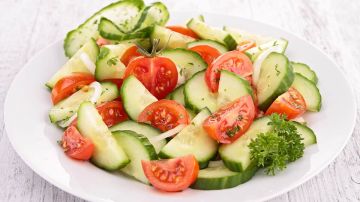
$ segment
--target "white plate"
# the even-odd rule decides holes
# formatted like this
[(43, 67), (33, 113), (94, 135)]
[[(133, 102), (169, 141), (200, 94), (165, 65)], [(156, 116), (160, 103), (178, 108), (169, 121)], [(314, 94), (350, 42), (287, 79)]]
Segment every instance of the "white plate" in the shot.
[[(56, 141), (60, 139), (62, 132), (50, 123), (48, 117), (48, 111), (51, 106), (50, 93), (44, 85), (47, 80), (66, 60), (62, 46), (61, 40), (42, 51), (30, 61), (19, 73), (14, 80), (9, 90), (5, 103), (5, 118), (6, 130), (13, 147), (24, 161), (38, 174), (51, 183), (68, 192), (85, 199), (92, 201), (149, 201), (159, 202), (178, 201), (197, 202), (204, 201), (209, 202), (214, 201), (250, 201), (265, 200), (286, 192), (305, 182), (325, 168), (339, 153), (343, 148), (351, 135), (355, 124), (356, 112), (355, 98), (351, 89), (341, 71), (326, 55), (303, 40), (282, 30), (260, 23), (240, 18), (220, 15), (208, 14), (205, 16), (208, 23), (220, 27), (224, 25), (236, 27), (256, 33), (278, 37), (283, 37), (289, 40), (287, 55), (291, 60), (304, 62), (312, 67), (316, 72), (319, 78), (319, 86), (323, 100), (323, 106), (320, 113), (307, 113), (305, 118), (317, 135), (318, 144), (307, 148), (303, 158), (289, 165), (287, 169), (274, 177), (264, 175), (263, 171), (259, 171), (253, 179), (244, 184), (232, 189), (212, 191), (201, 191), (189, 189), (180, 193), (163, 193), (119, 174), (112, 174), (97, 168), (89, 163), (78, 162), (66, 157)], [(182, 23), (195, 14), (187, 13), (172, 13), (172, 24)]]

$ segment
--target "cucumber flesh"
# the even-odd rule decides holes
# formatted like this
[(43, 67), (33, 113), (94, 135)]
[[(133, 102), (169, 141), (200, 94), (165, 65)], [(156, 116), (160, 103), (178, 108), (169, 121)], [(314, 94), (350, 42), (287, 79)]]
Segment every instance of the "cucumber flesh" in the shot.
[(257, 92), (259, 104), (259, 108), (265, 111), (277, 97), (288, 90), (292, 83), (294, 79), (294, 74), (290, 64), (287, 57), (281, 53), (271, 52), (262, 63), (260, 73), (259, 79), (257, 85)]
[(253, 96), (252, 88), (251, 87), (248, 81), (247, 81), (240, 76), (232, 72), (226, 70), (222, 70), (221, 73), (219, 84), (218, 94), (217, 101), (217, 107), (221, 107), (241, 97), (246, 95), (250, 95)]
[(240, 30), (239, 29), (225, 26), (222, 29), (232, 35), (233, 37), (236, 41), (239, 44), (245, 40), (251, 40), (255, 41), (256, 44), (260, 45), (266, 43), (270, 41), (275, 40), (274, 38), (260, 35), (251, 33), (246, 31)]
[(145, 136), (136, 133), (132, 131), (116, 131), (112, 133), (113, 137), (115, 138), (118, 144), (122, 147), (129, 158), (130, 159), (130, 163), (120, 170), (128, 175), (133, 177), (138, 180), (146, 184), (150, 184), (144, 173), (141, 162), (143, 160), (157, 160), (157, 155), (153, 146)]
[(195, 39), (191, 37), (178, 33), (166, 28), (161, 26), (155, 25), (153, 29), (153, 31), (150, 37), (152, 40), (156, 39), (160, 39), (158, 47), (158, 49), (168, 48), (167, 49), (181, 48), (185, 48), (187, 47), (187, 43), (194, 41)]
[(317, 84), (318, 80), (318, 78), (315, 72), (307, 65), (303, 63), (290, 62), (293, 68), (295, 73), (298, 73), (305, 77), (316, 84)]
[(252, 140), (256, 138), (261, 133), (265, 133), (271, 130), (273, 127), (267, 124), (271, 121), (268, 117), (263, 117), (255, 120), (245, 134), (232, 143), (230, 144), (225, 144), (221, 145), (219, 149), (219, 153), (223, 161), (227, 168), (233, 171), (238, 172), (246, 171), (250, 166), (252, 162), (250, 158), (250, 150), (248, 146)]
[(149, 27), (156, 25), (164, 26), (167, 22), (169, 19), (169, 13), (167, 8), (163, 3), (159, 2), (156, 2), (148, 6), (143, 10), (139, 20), (137, 24), (134, 29), (134, 30)]
[(178, 85), (182, 84), (187, 80), (193, 76), (194, 74), (207, 68), (207, 63), (203, 60), (199, 54), (193, 51), (185, 49), (179, 48), (175, 48), (177, 49), (166, 50), (160, 55), (167, 58), (168, 58), (173, 61), (176, 65), (178, 72), (179, 77), (178, 78)]
[(302, 142), (303, 142), (305, 147), (312, 145), (317, 143), (317, 139), (315, 134), (312, 129), (303, 124), (302, 124), (298, 122), (293, 121), (292, 123), (294, 124), (297, 129), (298, 132), (303, 139)]
[(94, 145), (94, 152), (91, 161), (97, 166), (104, 169), (109, 170), (116, 170), (121, 168), (127, 165), (130, 161), (128, 157), (122, 148), (117, 142), (106, 125), (103, 121), (101, 116), (98, 112), (94, 105), (90, 102), (83, 102), (80, 106), (78, 112), (77, 129), (78, 127), (79, 131), (83, 136), (91, 139)]
[(246, 170), (242, 172), (234, 172), (230, 170), (220, 161), (210, 162), (208, 168), (199, 171), (197, 179), (191, 188), (195, 189), (206, 190), (217, 190), (231, 188), (239, 185), (251, 179), (255, 174), (258, 169), (256, 166), (252, 165)]
[(270, 48), (274, 48), (274, 47), (279, 50), (276, 52), (283, 53), (284, 53), (287, 47), (288, 43), (289, 42), (285, 39), (279, 38), (281, 39), (272, 40), (263, 44), (257, 46), (245, 51), (245, 54), (253, 61), (264, 51)]
[(107, 79), (122, 79), (125, 71), (126, 67), (120, 60), (121, 56), (130, 48), (134, 46), (135, 45), (130, 43), (126, 43), (124, 44), (111, 45), (107, 45), (103, 46), (100, 50), (100, 53), (97, 59), (96, 64), (95, 74), (95, 78), (100, 81)]
[[(71, 74), (77, 72), (92, 73), (94, 73), (90, 71), (87, 62), (91, 62), (94, 64), (99, 53), (99, 49), (95, 41), (96, 40), (91, 39), (86, 43), (77, 51), (75, 55), (66, 62), (65, 65), (60, 68), (51, 78), (46, 84), (47, 87), (52, 88), (53, 88), (58, 81), (64, 77), (71, 75)], [(88, 58), (90, 61), (84, 61), (84, 57)]]
[(126, 78), (123, 83), (120, 92), (121, 97), (123, 101), (124, 108), (127, 113), (132, 120), (137, 120), (139, 115), (145, 108), (146, 107), (152, 103), (157, 101), (157, 100), (145, 87), (135, 76), (131, 76), (127, 78)]
[(163, 148), (165, 146), (166, 142), (166, 140), (154, 141), (152, 141), (152, 138), (157, 136), (161, 134), (161, 133), (162, 132), (155, 128), (150, 125), (143, 123), (138, 123), (134, 121), (128, 120), (123, 122), (122, 122), (115, 125), (110, 128), (110, 131), (127, 130), (132, 131), (136, 133), (141, 134), (147, 137), (152, 145), (153, 145), (157, 153), (159, 153), (162, 147)]
[(207, 108), (212, 112), (216, 111), (217, 107), (217, 102), (216, 95), (210, 92), (207, 85), (205, 81), (205, 71), (202, 71), (197, 73), (190, 79), (185, 83), (184, 92), (186, 107), (187, 107), (195, 112), (199, 112), (202, 109), (206, 107)]
[(49, 112), (49, 117), (51, 122), (53, 123), (66, 120), (70, 118), (77, 112), (79, 107), (81, 103), (85, 101), (89, 101), (93, 94), (94, 94), (94, 90), (95, 89), (86, 87), (81, 89), (65, 99), (61, 101), (51, 108)]
[(97, 12), (78, 27), (68, 33), (64, 41), (64, 45), (65, 53), (67, 57), (71, 57), (88, 41), (92, 38), (96, 39), (99, 37), (98, 28), (98, 24), (101, 18), (103, 17), (107, 18), (112, 21), (124, 31), (126, 32), (131, 30), (135, 24), (134, 21), (137, 17), (144, 4), (143, 0), (123, 0), (111, 4), (105, 7)]
[(189, 154), (193, 154), (199, 163), (201, 168), (206, 167), (207, 163), (216, 155), (217, 151), (218, 143), (209, 136), (204, 130), (202, 126), (203, 121), (211, 114), (209, 110), (205, 108), (192, 120), (192, 123), (187, 126), (182, 130), (167, 144), (162, 149), (159, 155), (163, 158), (174, 158), (187, 155)]
[(308, 79), (301, 75), (297, 73), (295, 73), (295, 78), (293, 83), (292, 86), (293, 87), (300, 92), (304, 99), (306, 104), (306, 109), (309, 111), (317, 112), (321, 110), (322, 100), (320, 92), (315, 83), (314, 83)]
[(188, 48), (192, 48), (192, 47), (200, 45), (206, 45), (211, 47), (214, 48), (219, 51), (219, 53), (223, 54), (229, 51), (227, 47), (223, 44), (216, 41), (210, 40), (200, 40), (196, 41), (188, 43)]
[(96, 104), (97, 105), (99, 105), (106, 102), (114, 100), (119, 97), (119, 91), (116, 85), (116, 84), (109, 82), (101, 82), (102, 90), (102, 92), (99, 98), (97, 99)]
[(185, 106), (185, 102), (184, 95), (183, 90), (184, 92), (184, 85), (181, 85), (177, 87), (173, 92), (169, 94), (168, 99), (173, 100), (184, 106)]
[(237, 44), (234, 38), (228, 33), (222, 30), (217, 28), (211, 27), (202, 21), (193, 18), (188, 22), (187, 27), (196, 33), (200, 38), (204, 39), (213, 40), (226, 45), (229, 50), (233, 50), (236, 48)]

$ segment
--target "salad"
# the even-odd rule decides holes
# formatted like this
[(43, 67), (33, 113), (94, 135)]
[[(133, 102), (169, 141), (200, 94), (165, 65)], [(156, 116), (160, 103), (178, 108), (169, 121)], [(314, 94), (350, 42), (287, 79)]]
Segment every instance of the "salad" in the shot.
[(64, 42), (65, 55), (70, 59), (45, 83), (51, 91), (51, 98), (53, 105), (49, 112), (50, 121), (65, 130), (59, 144), (68, 157), (82, 161), (91, 161), (95, 166), (108, 171), (120, 171), (143, 183), (164, 191), (180, 191), (189, 188), (207, 190), (225, 189), (237, 186), (251, 179), (259, 169), (272, 176), (284, 169), (288, 163), (295, 161), (303, 156), (305, 147), (316, 144), (316, 135), (307, 124), (302, 115), (309, 112), (318, 112), (321, 107), (321, 96), (317, 87), (318, 75), (307, 65), (289, 60), (285, 53), (288, 43), (286, 39), (261, 36), (234, 28), (224, 26), (222, 29), (208, 25), (203, 16), (192, 17), (185, 25), (166, 25), (169, 18), (169, 13), (165, 5), (159, 2), (146, 6), (142, 0), (123, 0), (111, 4), (97, 12), (77, 28), (68, 33)]

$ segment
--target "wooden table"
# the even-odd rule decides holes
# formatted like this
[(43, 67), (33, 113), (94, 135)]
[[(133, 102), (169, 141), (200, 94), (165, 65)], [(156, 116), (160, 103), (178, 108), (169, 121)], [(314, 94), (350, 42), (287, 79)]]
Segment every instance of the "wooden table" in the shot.
[[(301, 1), (293, 0), (281, 1), (259, 0), (230, 0), (226, 1), (212, 0), (170, 0), (165, 2), (171, 10), (184, 10), (221, 13), (249, 18), (283, 28), (300, 36), (326, 52), (342, 68), (357, 94), (357, 102), (360, 107), (360, 19), (359, 15), (360, 1), (342, 0), (325, 0)], [(33, 55), (53, 42), (64, 37), (67, 31), (77, 25), (98, 9), (111, 1), (104, 0), (0, 0), (0, 111), (3, 112), (3, 104), (8, 87), (16, 74), (21, 68)], [(355, 130), (352, 137), (342, 153), (324, 171), (301, 186), (272, 200), (273, 201), (360, 201), (360, 120), (359, 115)], [(0, 114), (0, 201), (83, 201), (78, 198), (66, 193), (45, 181), (25, 165), (12, 148), (4, 130), (3, 113)], [(356, 114), (360, 114), (360, 109)]]

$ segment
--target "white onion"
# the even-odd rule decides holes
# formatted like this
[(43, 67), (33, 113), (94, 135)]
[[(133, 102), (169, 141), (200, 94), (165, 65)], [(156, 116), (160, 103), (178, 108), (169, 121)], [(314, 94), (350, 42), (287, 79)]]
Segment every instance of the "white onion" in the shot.
[(95, 72), (96, 66), (92, 61), (88, 55), (89, 54), (83, 53), (81, 53), (80, 58), (81, 60), (92, 74), (96, 73)]
[(102, 87), (100, 83), (95, 81), (93, 82), (88, 86), (94, 89), (94, 92), (90, 98), (89, 101), (95, 104), (101, 95), (102, 91)]
[(178, 133), (184, 128), (187, 126), (185, 124), (181, 124), (177, 126), (176, 127), (161, 134), (159, 134), (159, 135), (152, 138), (151, 138), (150, 142), (155, 142), (160, 141), (169, 137), (171, 137)]

